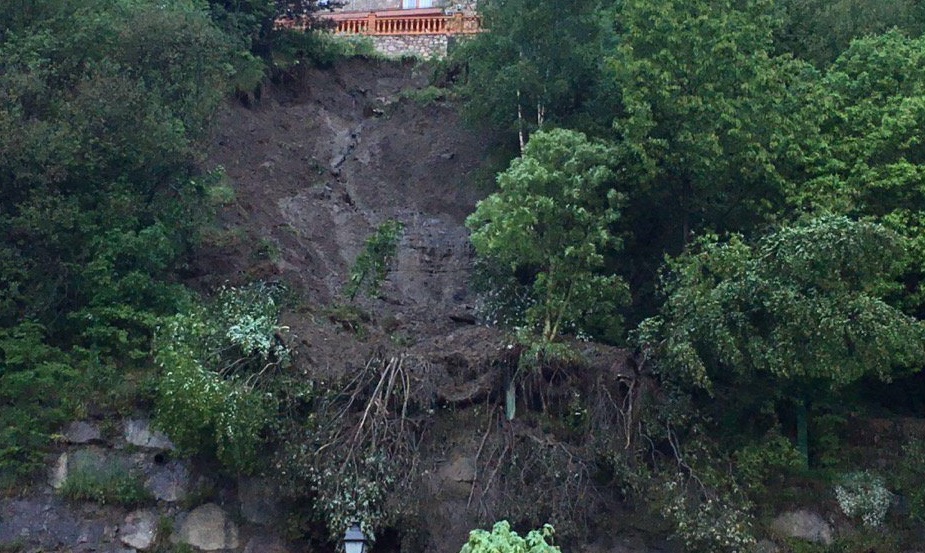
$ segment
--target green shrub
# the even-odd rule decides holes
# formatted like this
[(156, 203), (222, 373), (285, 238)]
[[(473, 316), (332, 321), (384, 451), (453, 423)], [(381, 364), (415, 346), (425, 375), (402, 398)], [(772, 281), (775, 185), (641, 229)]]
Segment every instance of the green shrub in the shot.
[(364, 339), (369, 335), (365, 325), (372, 320), (369, 314), (364, 311), (354, 304), (340, 303), (335, 303), (325, 308), (324, 313), (328, 320), (338, 325), (343, 329), (355, 333), (360, 339)]
[(865, 526), (872, 528), (881, 527), (893, 498), (893, 494), (887, 489), (883, 478), (866, 471), (849, 473), (843, 476), (840, 483), (834, 487), (835, 496), (840, 507), (846, 516), (853, 517), (860, 517)]
[(255, 467), (261, 443), (261, 431), (269, 420), (268, 411), (258, 395), (237, 383), (222, 379), (221, 375), (207, 369), (187, 352), (158, 352), (158, 360), (165, 369), (160, 382), (157, 406), (157, 422), (184, 453), (191, 454), (215, 451), (219, 460), (227, 467), (236, 472), (249, 472)]
[(132, 508), (152, 500), (152, 496), (144, 486), (139, 474), (129, 468), (125, 462), (109, 459), (98, 459), (91, 455), (75, 455), (70, 464), (67, 478), (59, 492), (65, 498), (78, 501), (90, 501), (102, 504), (119, 505)]
[(689, 486), (688, 479), (679, 473), (676, 477), (667, 479), (661, 483), (659, 507), (661, 513), (675, 528), (675, 534), (683, 543), (687, 552), (694, 553), (744, 553), (756, 542), (752, 534), (748, 506), (736, 493), (734, 488), (728, 493), (719, 493), (712, 490), (703, 489), (698, 485)]
[(387, 495), (395, 480), (394, 467), (386, 456), (373, 454), (351, 462), (342, 462), (334, 458), (311, 471), (311, 485), (318, 497), (314, 503), (315, 516), (324, 522), (331, 535), (337, 536), (354, 521), (359, 521), (363, 531), (371, 541), (375, 539), (375, 529), (383, 527), (388, 515), (385, 505)]
[(439, 102), (447, 100), (449, 93), (447, 89), (430, 85), (422, 89), (414, 89), (404, 90), (400, 93), (400, 97), (421, 105), (426, 106)]
[(893, 475), (894, 479), (894, 484), (907, 500), (910, 518), (920, 522), (925, 522), (925, 488), (922, 484), (925, 480), (925, 440), (915, 439), (904, 445), (902, 449), (903, 454)]
[(67, 356), (59, 350), (45, 344), (45, 328), (39, 325), (26, 322), (9, 329), (0, 329), (0, 487), (11, 486), (34, 475), (44, 467), (42, 450), (50, 443), (50, 437), (65, 421), (71, 410), (69, 404), (69, 391), (77, 373), (69, 365)]
[(325, 67), (331, 65), (340, 59), (354, 57), (362, 57), (375, 59), (384, 57), (376, 51), (375, 46), (371, 39), (365, 36), (345, 37), (338, 37), (326, 32), (312, 32), (290, 31), (281, 31), (277, 37), (273, 53), (273, 62), (276, 68), (284, 70), (306, 63)]
[(560, 548), (551, 544), (555, 529), (547, 523), (541, 530), (532, 530), (523, 538), (510, 529), (510, 524), (506, 521), (500, 521), (494, 525), (491, 532), (479, 529), (473, 530), (470, 534), (468, 542), (462, 548), (460, 553), (560, 553)]
[(220, 329), (224, 331), (224, 337), (231, 345), (236, 347), (240, 356), (254, 359), (259, 365), (273, 361), (283, 362), (288, 360), (288, 350), (277, 338), (277, 334), (288, 329), (278, 325), (280, 309), (278, 297), (281, 291), (264, 283), (255, 283), (248, 286), (223, 288), (220, 293), (214, 314)]
[(183, 452), (188, 454), (214, 452), (226, 467), (236, 472), (250, 472), (255, 468), (271, 412), (267, 396), (256, 390), (267, 376), (269, 370), (288, 361), (288, 350), (276, 336), (285, 329), (278, 325), (279, 307), (275, 289), (260, 283), (245, 287), (223, 289), (211, 306), (192, 306), (188, 313), (170, 318), (160, 329), (154, 345), (155, 359), (162, 370), (157, 397), (157, 422)]
[(404, 226), (400, 221), (388, 220), (379, 226), (376, 231), (366, 241), (363, 250), (357, 258), (350, 272), (350, 278), (344, 294), (352, 301), (361, 290), (371, 297), (375, 297), (378, 293), (380, 284), (386, 276), (396, 252)]
[(218, 166), (200, 179), (194, 179), (193, 183), (197, 186), (201, 186), (204, 192), (205, 199), (209, 206), (214, 207), (228, 205), (234, 202), (236, 198), (236, 192), (229, 182), (225, 168), (222, 166)]
[(736, 474), (748, 488), (759, 493), (764, 491), (765, 485), (768, 479), (775, 475), (780, 475), (798, 469), (802, 466), (802, 458), (799, 452), (788, 439), (784, 437), (777, 431), (773, 430), (766, 435), (760, 442), (747, 445), (740, 449), (736, 454)]

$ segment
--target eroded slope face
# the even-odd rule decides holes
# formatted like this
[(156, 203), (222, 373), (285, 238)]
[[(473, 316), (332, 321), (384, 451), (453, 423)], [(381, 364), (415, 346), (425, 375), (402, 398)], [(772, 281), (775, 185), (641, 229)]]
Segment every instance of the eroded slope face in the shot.
[(208, 286), (229, 280), (283, 279), (304, 290), (311, 304), (324, 305), (338, 301), (352, 264), (366, 240), (384, 220), (397, 219), (406, 225), (395, 265), (382, 289), (382, 296), (392, 313), (410, 322), (449, 320), (449, 314), (464, 309), (471, 303), (467, 286), (472, 254), (463, 222), (479, 197), (474, 181), (476, 173), (492, 147), (491, 141), (464, 127), (453, 107), (439, 103), (427, 105), (401, 98), (402, 91), (425, 87), (429, 71), (413, 65), (356, 60), (327, 70), (309, 70), (298, 81), (267, 87), (257, 107), (229, 106), (220, 114), (205, 167), (223, 166), (237, 197), (222, 211), (219, 238), (199, 256), (199, 280)]

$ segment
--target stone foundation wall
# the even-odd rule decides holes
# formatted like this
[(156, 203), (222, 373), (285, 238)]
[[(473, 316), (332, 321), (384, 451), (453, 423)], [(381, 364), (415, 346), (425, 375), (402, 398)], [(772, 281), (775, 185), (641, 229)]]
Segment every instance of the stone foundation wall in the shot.
[[(343, 7), (336, 11), (368, 11), (391, 10), (402, 9), (403, 5), (402, 0), (346, 0)], [(468, 11), (475, 11), (476, 0), (433, 0), (430, 6), (425, 7), (446, 8), (455, 8), (459, 6)]]
[(377, 51), (388, 56), (395, 56), (412, 55), (427, 58), (441, 58), (447, 55), (448, 37), (444, 34), (434, 34), (432, 35), (381, 36), (371, 37)]

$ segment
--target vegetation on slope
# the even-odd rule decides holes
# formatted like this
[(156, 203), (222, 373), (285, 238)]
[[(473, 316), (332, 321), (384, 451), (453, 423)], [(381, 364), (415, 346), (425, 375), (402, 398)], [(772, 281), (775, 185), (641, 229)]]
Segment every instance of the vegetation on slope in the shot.
[[(925, 272), (924, 37), (925, 17), (913, 3), (897, 0), (876, 16), (860, 17), (874, 2), (691, 0), (582, 0), (565, 9), (549, 0), (493, 0), (482, 5), (490, 31), (461, 46), (453, 63), (464, 69), (460, 90), (473, 120), (506, 132), (521, 154), (498, 177), (498, 189), (468, 218), (494, 320), (516, 329), (520, 345), (498, 367), (505, 372), (509, 419), (517, 403), (538, 398), (534, 415), (558, 442), (498, 443), (497, 461), (531, 458), (518, 483), (548, 482), (544, 497), (509, 507), (527, 521), (569, 503), (597, 486), (621, 490), (627, 500), (647, 495), (691, 551), (740, 551), (753, 541), (751, 500), (764, 498), (780, 474), (802, 479), (808, 466), (850, 473), (838, 483), (846, 515), (881, 521), (883, 515), (857, 508), (856, 491), (884, 488), (883, 480), (833, 458), (824, 423), (885, 402), (858, 389), (909, 375), (908, 387), (887, 391), (903, 405), (921, 405), (925, 341), (922, 278)], [(409, 377), (418, 370), (398, 356), (371, 360), (350, 384), (314, 388), (312, 381), (280, 378), (272, 371), (289, 360), (278, 338), (279, 290), (257, 287), (229, 290), (206, 302), (178, 284), (221, 175), (197, 174), (198, 148), (216, 106), (230, 93), (257, 91), (267, 60), (282, 65), (308, 53), (315, 38), (274, 34), (271, 21), (279, 9), (313, 9), (311, 2), (290, 6), (261, 1), (41, 0), (0, 6), (0, 353), (0, 485), (33, 473), (52, 434), (70, 416), (149, 403), (185, 453), (214, 453), (230, 472), (252, 471), (266, 443), (287, 444), (274, 450), (280, 480), (301, 490), (331, 534), (355, 516), (372, 529), (385, 523), (384, 501), (395, 473), (411, 474), (414, 434), (403, 426), (407, 409), (426, 412), (433, 400)], [(569, 401), (551, 405), (545, 392), (524, 393), (583, 366), (571, 337), (636, 347), (633, 375), (613, 390), (575, 378)], [(920, 443), (908, 443), (890, 485), (910, 498), (912, 518), (922, 519)], [(345, 413), (358, 406), (352, 440), (344, 438)], [(366, 262), (379, 277), (390, 254)], [(557, 489), (551, 475), (576, 466)]]
[[(265, 62), (253, 54), (267, 48), (277, 36), (271, 32), (274, 15), (286, 5), (257, 1), (246, 2), (81, 0), (77, 1), (42, 0), (33, 2), (5, 2), (0, 8), (0, 238), (0, 478), (3, 486), (39, 467), (42, 449), (66, 416), (85, 414), (92, 408), (129, 408), (152, 383), (151, 339), (169, 317), (194, 309), (197, 299), (178, 283), (191, 247), (197, 243), (200, 225), (209, 218), (219, 174), (198, 174), (199, 142), (205, 137), (214, 109), (232, 93), (255, 91), (264, 75)], [(314, 2), (301, 2), (297, 9), (314, 9)], [(146, 382), (140, 388), (127, 382)]]
[[(596, 315), (583, 305), (600, 305), (639, 326), (628, 334), (591, 334), (596, 338), (634, 346), (654, 372), (677, 418), (647, 437), (654, 460), (669, 447), (668, 464), (645, 463), (653, 474), (680, 468), (679, 480), (667, 479), (661, 508), (693, 551), (739, 551), (748, 540), (708, 529), (725, 516), (719, 510), (701, 520), (693, 516), (727, 502), (731, 514), (746, 498), (735, 487), (762, 463), (779, 468), (820, 465), (819, 444), (811, 432), (814, 414), (878, 408), (885, 400), (858, 396), (852, 383), (902, 378), (919, 383), (925, 357), (921, 274), (923, 183), (921, 85), (922, 13), (910, 3), (829, 2), (704, 0), (636, 0), (588, 2), (548, 23), (541, 15), (561, 12), (550, 2), (486, 2), (486, 22), (493, 31), (458, 49), (454, 62), (469, 71), (462, 87), (472, 119), (507, 130), (522, 153), (498, 179), (498, 191), (480, 204), (470, 222), (483, 276), (522, 340), (544, 344), (551, 336), (536, 311), (574, 306), (563, 333), (581, 336)], [(572, 143), (575, 131), (595, 136), (608, 177), (579, 172), (582, 147)], [(634, 302), (621, 306), (599, 302), (607, 280), (627, 282)], [(567, 287), (552, 287), (567, 266), (586, 272), (591, 258), (598, 285), (587, 287), (573, 274)], [(803, 461), (792, 465), (788, 440), (772, 440), (756, 455), (752, 445), (780, 435), (791, 436)], [(534, 159), (554, 158), (561, 173), (526, 171)], [(620, 197), (620, 217), (612, 217), (605, 197)], [(710, 466), (738, 458), (725, 476)], [(919, 385), (904, 389), (910, 400), (923, 392)], [(552, 253), (543, 238), (547, 232), (557, 238)], [(542, 202), (522, 191), (542, 191)], [(587, 205), (586, 194), (600, 199)]]

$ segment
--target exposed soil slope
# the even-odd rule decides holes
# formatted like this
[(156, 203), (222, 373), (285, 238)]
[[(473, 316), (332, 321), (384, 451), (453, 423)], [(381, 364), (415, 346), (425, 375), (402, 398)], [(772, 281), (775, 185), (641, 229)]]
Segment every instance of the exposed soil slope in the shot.
[[(522, 521), (539, 517), (562, 527), (584, 528), (587, 538), (601, 537), (585, 551), (672, 552), (655, 532), (635, 527), (614, 493), (599, 494), (585, 465), (552, 431), (522, 410), (514, 422), (505, 422), (502, 398), (505, 375), (518, 350), (501, 331), (474, 324), (473, 295), (469, 288), (473, 256), (464, 222), (481, 195), (477, 181), (497, 143), (465, 127), (451, 104), (411, 101), (406, 91), (426, 87), (430, 70), (406, 63), (353, 60), (325, 70), (308, 69), (286, 82), (267, 85), (257, 105), (227, 104), (219, 114), (202, 168), (223, 167), (234, 197), (221, 208), (215, 228), (208, 229), (187, 282), (209, 293), (225, 283), (242, 284), (258, 280), (282, 282), (293, 292), (284, 312), (285, 337), (294, 352), (292, 370), (313, 380), (333, 382), (357, 375), (370, 359), (400, 357), (408, 361), (403, 376), (418, 411), (407, 420), (415, 427), (414, 463), (400, 479), (406, 484), (388, 503), (414, 509), (414, 515), (385, 530), (376, 551), (456, 553), (471, 529), (505, 517), (517, 519), (510, 506), (520, 506)], [(134, 516), (115, 508), (101, 515), (83, 504), (71, 507), (46, 486), (36, 497), (0, 502), (0, 514), (12, 522), (0, 525), (0, 541), (29, 533), (29, 543), (57, 546), (80, 541), (82, 550), (106, 551), (124, 537), (118, 525)], [(342, 293), (352, 264), (377, 225), (394, 218), (406, 225), (393, 267), (378, 296), (347, 302)], [(524, 385), (543, 406), (568, 407), (572, 386), (584, 393), (616, 387), (615, 367), (630, 354), (603, 346), (580, 344), (589, 365), (578, 374), (548, 375), (563, 386), (553, 391), (541, 373)], [(253, 549), (265, 531), (277, 540), (282, 521), (263, 527), (246, 516), (252, 499), (243, 482), (222, 482), (213, 500), (229, 513), (244, 513), (241, 546), (248, 540), (245, 551), (291, 551), (287, 546)], [(50, 530), (9, 514), (40, 512), (68, 523)], [(158, 502), (159, 515), (179, 524), (191, 515), (169, 501)], [(109, 436), (101, 441), (119, 455), (122, 439)], [(147, 451), (142, 460), (158, 459), (158, 453)]]
[(239, 280), (244, 273), (254, 276), (253, 260), (262, 253), (268, 262), (261, 270), (302, 287), (315, 302), (328, 303), (337, 297), (352, 263), (366, 239), (380, 223), (392, 218), (404, 222), (406, 230), (397, 265), (384, 290), (385, 299), (410, 313), (425, 310), (436, 317), (464, 304), (470, 255), (463, 222), (479, 197), (472, 185), (473, 174), (492, 145), (482, 137), (464, 128), (455, 109), (440, 103), (425, 106), (401, 97), (402, 91), (426, 86), (428, 70), (407, 64), (354, 61), (326, 70), (307, 70), (297, 81), (267, 87), (258, 106), (228, 105), (220, 115), (206, 166), (223, 165), (236, 192), (236, 203), (221, 215), (225, 227), (238, 229), (240, 253), (250, 253), (250, 258), (226, 255), (219, 248), (200, 257), (204, 277)]
[(337, 370), (362, 361), (376, 340), (357, 341), (317, 323), (332, 305), (344, 301), (341, 295), (351, 266), (369, 236), (386, 220), (397, 219), (406, 225), (395, 264), (381, 290), (381, 299), (360, 298), (360, 305), (374, 320), (363, 331), (375, 333), (384, 326), (389, 336), (409, 343), (444, 334), (462, 325), (450, 318), (470, 318), (472, 298), (467, 286), (472, 256), (464, 221), (481, 195), (474, 184), (476, 172), (493, 147), (492, 140), (465, 127), (454, 107), (441, 102), (424, 105), (402, 95), (427, 85), (431, 69), (411, 63), (353, 60), (328, 69), (308, 69), (286, 82), (267, 85), (257, 105), (228, 104), (219, 115), (204, 168), (224, 167), (236, 200), (221, 211), (220, 226), (197, 257), (196, 282), (207, 290), (225, 282), (237, 283), (258, 279), (283, 281), (301, 293), (303, 311), (286, 317), (304, 359), (318, 370)]
[[(406, 63), (353, 60), (325, 70), (308, 69), (296, 79), (268, 86), (257, 106), (228, 105), (219, 116), (205, 168), (222, 165), (237, 196), (221, 213), (219, 239), (199, 253), (199, 283), (209, 289), (225, 281), (282, 280), (299, 292), (302, 304), (285, 316), (298, 370), (317, 379), (355, 373), (367, 360), (385, 350), (409, 355), (427, 369), (416, 377), (441, 405), (457, 406), (429, 422), (437, 425), (421, 446), (419, 491), (428, 552), (446, 553), (456, 551), (474, 525), (506, 516), (496, 510), (509, 499), (490, 482), (476, 486), (463, 468), (496, 475), (505, 453), (499, 448), (494, 462), (485, 441), (504, 376), (494, 363), (512, 348), (500, 331), (472, 325), (474, 296), (469, 288), (473, 255), (464, 221), (482, 195), (478, 181), (498, 142), (466, 127), (451, 103), (424, 104), (408, 98), (408, 92), (428, 86), (429, 69)], [(342, 321), (343, 290), (352, 263), (377, 225), (394, 218), (406, 225), (396, 261), (378, 298), (360, 298), (361, 321)], [(610, 364), (626, 353), (590, 344), (586, 354), (598, 367), (587, 374), (607, 374)], [(543, 433), (518, 421), (507, 430), (529, 443)], [(560, 521), (587, 516), (564, 509)], [(473, 403), (484, 404), (486, 410), (452, 410)]]

